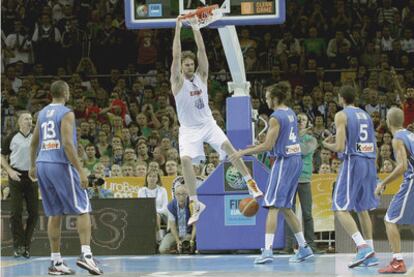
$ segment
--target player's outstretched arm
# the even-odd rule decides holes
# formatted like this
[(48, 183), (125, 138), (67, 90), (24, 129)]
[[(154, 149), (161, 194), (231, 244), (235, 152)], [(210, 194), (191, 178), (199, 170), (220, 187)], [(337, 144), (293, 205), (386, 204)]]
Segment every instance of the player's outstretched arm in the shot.
[(171, 75), (170, 79), (172, 91), (174, 95), (180, 90), (183, 82), (183, 79), (181, 71), (181, 44), (180, 37), (182, 22), (178, 19), (177, 18), (175, 32), (173, 43), (173, 59), (171, 67)]
[(378, 195), (382, 194), (388, 184), (392, 182), (401, 176), (406, 171), (408, 167), (407, 154), (405, 146), (403, 141), (399, 139), (393, 139), (392, 144), (394, 151), (395, 154), (396, 152), (396, 160), (397, 164), (393, 171), (379, 184), (377, 188), (376, 193)]
[(346, 132), (346, 121), (347, 121), (345, 113), (341, 112), (339, 112), (335, 115), (336, 135), (335, 142), (331, 143), (332, 136), (330, 136), (323, 141), (323, 146), (329, 150), (335, 152), (342, 152), (345, 150)]
[(39, 143), (39, 120), (37, 120), (33, 133), (30, 148), (30, 157), (31, 165), (29, 171), (29, 177), (32, 181), (36, 181), (35, 166), (36, 156)]
[(197, 71), (200, 76), (205, 83), (207, 84), (208, 74), (209, 67), (208, 60), (204, 43), (200, 30), (193, 29), (194, 37), (197, 47), (197, 53), (198, 67)]
[(275, 144), (276, 141), (279, 135), (280, 127), (278, 120), (276, 118), (272, 117), (269, 121), (269, 128), (267, 132), (266, 137), (264, 142), (256, 146), (237, 151), (229, 156), (229, 161), (233, 162), (237, 161), (240, 158), (245, 155), (251, 155), (261, 153), (266, 151), (270, 151)]

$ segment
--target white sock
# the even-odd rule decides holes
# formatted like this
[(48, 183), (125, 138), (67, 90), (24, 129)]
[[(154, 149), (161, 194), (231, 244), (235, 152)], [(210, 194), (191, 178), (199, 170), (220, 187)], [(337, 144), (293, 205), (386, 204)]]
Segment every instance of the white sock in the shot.
[(307, 244), (305, 240), (303, 232), (299, 232), (294, 234), (300, 248), (301, 247), (305, 247)]
[(357, 232), (352, 235), (352, 239), (353, 239), (357, 247), (361, 246), (362, 245), (367, 244), (367, 243), (363, 238), (360, 232)]
[(248, 181), (252, 179), (252, 176), (249, 174), (245, 176), (243, 176), (243, 180), (247, 183)]
[(81, 248), (81, 252), (86, 255), (91, 254), (92, 254), (91, 251), (91, 249), (89, 245), (82, 245)]
[(265, 249), (267, 250), (272, 249), (274, 238), (274, 234), (270, 234), (266, 233), (265, 236)]
[(368, 240), (365, 240), (368, 245), (374, 250), (374, 244), (372, 239)]
[(51, 253), (51, 260), (52, 260), (54, 264), (63, 262), (63, 260), (61, 256), (60, 252), (56, 253)]
[(393, 259), (399, 260), (399, 261), (403, 260), (403, 257), (401, 253), (393, 253)]

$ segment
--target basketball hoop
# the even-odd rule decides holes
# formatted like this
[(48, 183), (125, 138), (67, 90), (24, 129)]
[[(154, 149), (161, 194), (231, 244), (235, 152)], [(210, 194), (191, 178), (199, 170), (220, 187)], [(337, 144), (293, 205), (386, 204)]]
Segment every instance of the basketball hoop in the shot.
[(201, 28), (208, 26), (209, 24), (221, 18), (223, 15), (217, 4), (213, 5), (212, 5), (204, 7), (200, 7), (198, 8), (193, 12), (183, 15), (179, 17), (183, 22), (184, 23), (190, 25), (193, 29), (198, 30)]

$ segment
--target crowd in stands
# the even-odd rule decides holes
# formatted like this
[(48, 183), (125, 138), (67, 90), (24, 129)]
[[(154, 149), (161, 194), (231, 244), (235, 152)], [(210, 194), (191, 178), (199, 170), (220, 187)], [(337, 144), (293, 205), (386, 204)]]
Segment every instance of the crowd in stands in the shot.
[[(89, 173), (100, 177), (119, 176), (146, 176), (148, 172), (158, 171), (161, 176), (180, 176), (180, 162), (178, 150), (178, 124), (174, 98), (170, 92), (169, 69), (171, 63), (172, 29), (146, 30), (127, 30), (124, 23), (124, 0), (4, 0), (2, 4), (2, 20), (1, 133), (3, 138), (16, 127), (15, 113), (19, 110), (30, 110), (35, 120), (39, 110), (50, 101), (49, 88), (53, 80), (64, 79), (70, 84), (72, 98), (68, 104), (75, 112), (77, 123), (78, 154)], [(350, 84), (358, 88), (357, 104), (371, 115), (375, 126), (379, 151), (378, 168), (379, 172), (390, 172), (395, 164), (390, 144), (392, 137), (385, 124), (386, 110), (393, 105), (400, 105), (404, 107), (407, 128), (413, 129), (414, 113), (414, 90), (414, 76), (412, 67), (414, 62), (414, 0), (318, 0), (312, 1), (288, 0), (285, 25), (237, 27), (249, 80), (251, 84), (252, 107), (266, 120), (271, 113), (264, 100), (265, 86), (283, 81), (291, 90), (291, 107), (297, 112), (307, 113), (313, 127), (309, 132), (321, 142), (327, 135), (334, 133), (333, 118), (339, 109), (336, 96), (340, 85)], [(230, 78), (223, 49), (217, 30), (205, 28), (203, 34), (210, 63), (209, 102), (213, 116), (221, 127), (225, 129), (225, 100), (228, 95), (226, 84)], [(342, 161), (328, 150), (319, 147), (314, 156), (314, 173), (336, 173)], [(219, 163), (218, 154), (206, 146), (206, 161), (200, 166), (193, 166), (198, 176), (208, 176)], [(183, 29), (183, 50), (194, 49), (191, 29)], [(258, 120), (256, 134), (263, 128), (263, 123)], [(397, 75), (391, 74), (391, 67), (397, 68)], [(264, 154), (263, 161), (270, 158)]]

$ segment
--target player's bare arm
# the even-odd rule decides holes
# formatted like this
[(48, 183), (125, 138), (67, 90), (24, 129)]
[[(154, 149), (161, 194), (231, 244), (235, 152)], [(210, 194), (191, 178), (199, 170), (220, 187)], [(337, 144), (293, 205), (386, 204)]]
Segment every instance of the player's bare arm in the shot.
[(195, 42), (197, 46), (197, 55), (198, 65), (197, 72), (205, 84), (207, 84), (208, 76), (208, 66), (209, 68), (208, 60), (204, 43), (200, 30), (197, 30), (193, 29), (194, 36)]
[(323, 146), (331, 151), (336, 152), (342, 152), (345, 150), (346, 134), (346, 124), (347, 120), (346, 116), (344, 112), (338, 112), (335, 116), (336, 134), (335, 141), (334, 143), (330, 142), (332, 140), (332, 136), (330, 136), (323, 141)]
[(37, 120), (33, 133), (31, 142), (30, 151), (30, 157), (31, 165), (29, 171), (29, 178), (33, 181), (37, 180), (36, 179), (35, 166), (36, 157), (39, 141), (39, 121)]
[(65, 153), (68, 159), (78, 172), (80, 176), (82, 187), (86, 188), (88, 184), (88, 181), (85, 173), (82, 167), (78, 158), (75, 146), (73, 142), (73, 129), (75, 117), (73, 112), (68, 112), (62, 119), (61, 127), (62, 141), (62, 145)]
[(392, 172), (380, 183), (377, 186), (375, 193), (376, 195), (380, 196), (385, 189), (387, 185), (395, 180), (401, 176), (407, 170), (408, 166), (407, 156), (407, 152), (403, 141), (399, 139), (393, 139), (392, 144), (394, 151), (395, 149), (396, 159), (396, 166)]
[(233, 162), (245, 155), (251, 155), (260, 153), (271, 150), (275, 143), (279, 135), (280, 127), (278, 120), (273, 117), (269, 120), (269, 129), (266, 135), (265, 141), (262, 143), (256, 146), (237, 151), (229, 156), (229, 161)]
[(172, 92), (175, 95), (179, 92), (183, 84), (183, 76), (181, 70), (181, 46), (180, 35), (182, 23), (179, 19), (177, 19), (176, 24), (175, 33), (173, 43), (173, 59), (171, 67), (171, 75), (170, 79)]

